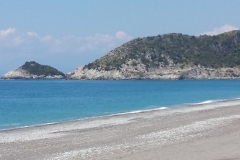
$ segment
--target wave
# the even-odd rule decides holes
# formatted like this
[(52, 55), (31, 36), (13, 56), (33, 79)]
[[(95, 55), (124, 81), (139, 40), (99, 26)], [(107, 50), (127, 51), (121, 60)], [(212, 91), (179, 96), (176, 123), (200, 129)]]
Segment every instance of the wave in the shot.
[(127, 112), (125, 113), (121, 113), (124, 114), (130, 114), (128, 113), (132, 114), (136, 113), (140, 113), (148, 111), (161, 110), (169, 108), (170, 107), (157, 107), (159, 108), (146, 109), (134, 111)]
[(191, 103), (197, 105), (203, 104), (207, 104), (216, 102), (225, 101), (227, 99), (219, 99), (215, 100), (207, 100), (202, 102), (196, 103)]
[(184, 104), (180, 106), (176, 106), (178, 107), (185, 106), (190, 106), (201, 105), (215, 103), (220, 102), (233, 101), (240, 100), (240, 98), (232, 98), (228, 99), (223, 99), (209, 100), (204, 101), (196, 103), (190, 103)]
[(184, 107), (189, 107), (199, 105), (209, 104), (218, 102), (231, 101), (240, 100), (240, 98), (235, 98), (231, 99), (226, 99), (208, 100), (196, 103), (187, 103), (179, 105), (170, 106), (162, 107), (154, 106), (150, 106), (146, 108), (145, 109), (132, 111), (119, 113), (111, 113), (107, 112), (106, 111), (107, 115), (97, 116), (87, 117), (76, 119), (74, 119), (66, 121), (60, 121), (47, 123), (39, 124), (35, 124), (27, 126), (21, 126), (21, 124), (16, 123), (0, 125), (0, 131), (7, 130), (11, 130), (23, 128), (34, 127), (40, 126), (51, 125), (62, 123), (72, 122), (77, 121), (91, 119), (109, 117), (111, 117), (123, 115), (134, 114), (148, 112), (154, 111), (163, 110), (171, 108)]

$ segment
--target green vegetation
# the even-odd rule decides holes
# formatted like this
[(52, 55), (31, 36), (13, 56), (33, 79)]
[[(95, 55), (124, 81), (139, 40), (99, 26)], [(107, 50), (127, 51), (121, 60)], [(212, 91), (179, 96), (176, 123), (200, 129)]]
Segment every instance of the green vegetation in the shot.
[(47, 65), (43, 65), (39, 64), (34, 61), (29, 61), (31, 62), (27, 62), (22, 66), (20, 67), (28, 72), (28, 73), (36, 75), (61, 75), (65, 77), (64, 73), (63, 73), (52, 67)]
[[(182, 67), (189, 65), (200, 65), (206, 67), (218, 68), (221, 67), (229, 67), (240, 66), (240, 31), (238, 30), (236, 31), (229, 32), (215, 36), (209, 36), (205, 35), (199, 36), (193, 36), (178, 34), (168, 34), (150, 37), (142, 38), (138, 38), (126, 43), (112, 51), (103, 57), (85, 66), (85, 68), (92, 69), (103, 69), (107, 70), (116, 69), (121, 69), (122, 65), (127, 63), (130, 59), (134, 59), (144, 64), (147, 68), (151, 68), (158, 67), (161, 65), (166, 66), (171, 63), (180, 65)], [(136, 63), (132, 63), (133, 66), (137, 65)]]

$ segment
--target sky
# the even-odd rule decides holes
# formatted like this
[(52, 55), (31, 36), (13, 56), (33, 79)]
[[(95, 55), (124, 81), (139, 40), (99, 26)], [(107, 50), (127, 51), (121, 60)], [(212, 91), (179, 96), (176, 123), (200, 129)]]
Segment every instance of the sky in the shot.
[(114, 0), (41, 0), (0, 0), (0, 77), (11, 70), (21, 66), (27, 61), (35, 61), (41, 64), (52, 66), (65, 73), (74, 71), (76, 67), (85, 65), (103, 56), (110, 51), (135, 38), (141, 37), (154, 36), (170, 33), (179, 33), (198, 36), (204, 34), (211, 35), (215, 35), (240, 28), (240, 0), (210, 0), (206, 1), (194, 0)]

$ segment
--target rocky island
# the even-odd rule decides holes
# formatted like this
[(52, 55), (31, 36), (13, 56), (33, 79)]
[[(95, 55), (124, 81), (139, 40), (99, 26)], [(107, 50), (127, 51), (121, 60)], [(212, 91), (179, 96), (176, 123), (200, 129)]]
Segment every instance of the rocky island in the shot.
[(27, 62), (22, 66), (20, 67), (10, 71), (4, 75), (1, 79), (63, 79), (65, 78), (65, 74), (50, 66), (46, 65), (42, 65), (34, 61), (29, 61), (31, 62)]
[(202, 36), (192, 36), (174, 33), (142, 38), (138, 38), (128, 42), (117, 48), (111, 51), (104, 56), (89, 64), (77, 69), (74, 73), (68, 75), (68, 79), (91, 80), (104, 79), (108, 80), (111, 79), (115, 80), (130, 79), (236, 79), (240, 78), (240, 30), (233, 31), (214, 36), (200, 35)]

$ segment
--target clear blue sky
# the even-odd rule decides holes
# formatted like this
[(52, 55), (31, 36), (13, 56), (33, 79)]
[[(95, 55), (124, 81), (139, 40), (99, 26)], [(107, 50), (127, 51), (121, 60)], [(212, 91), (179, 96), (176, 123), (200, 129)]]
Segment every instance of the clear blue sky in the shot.
[(102, 56), (116, 47), (134, 38), (170, 33), (182, 33), (191, 35), (210, 34), (217, 34), (226, 31), (240, 28), (240, 0), (210, 0), (206, 1), (194, 0), (106, 0), (38, 0), (0, 0), (0, 76), (10, 70), (20, 66), (26, 61), (34, 60), (42, 64), (50, 65), (66, 73), (73, 70), (78, 66), (84, 65)]

